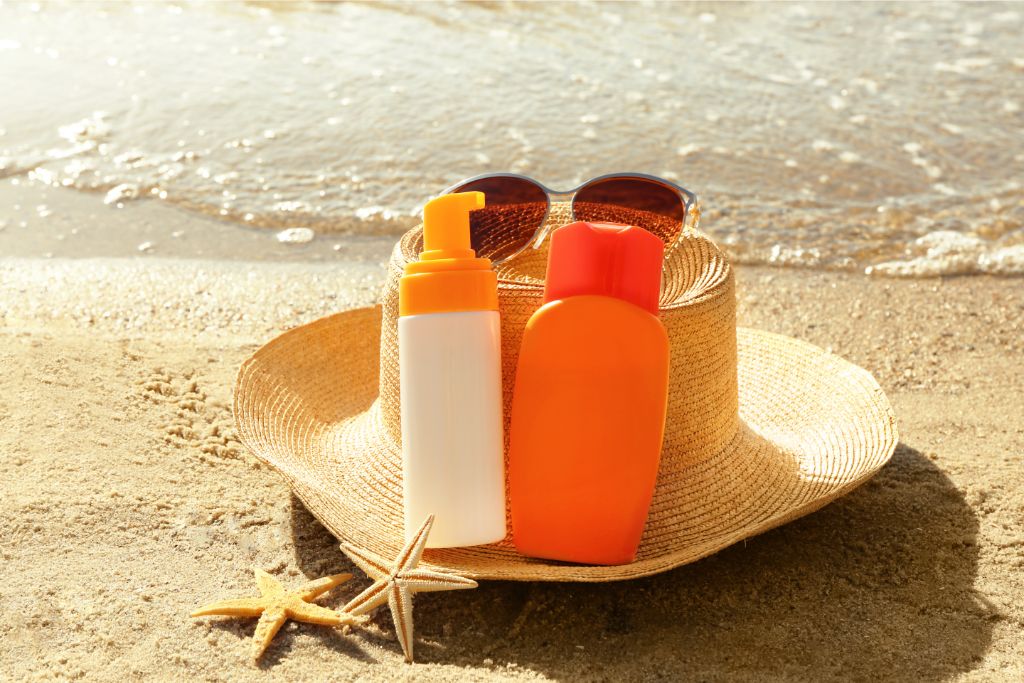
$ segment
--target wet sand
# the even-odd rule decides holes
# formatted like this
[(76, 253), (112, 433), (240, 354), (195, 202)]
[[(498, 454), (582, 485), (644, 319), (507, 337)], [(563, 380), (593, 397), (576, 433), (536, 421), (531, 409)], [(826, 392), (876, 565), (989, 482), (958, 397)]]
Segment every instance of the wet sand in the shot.
[(417, 665), (405, 665), (386, 610), (378, 611), (368, 628), (346, 633), (308, 625), (286, 625), (258, 667), (248, 661), (253, 619), (189, 619), (189, 611), (212, 600), (254, 594), (252, 567), (262, 567), (290, 585), (329, 573), (353, 570), (357, 577), (323, 601), (337, 608), (369, 583), (273, 472), (256, 461), (234, 438), (229, 396), (237, 367), (258, 345), (289, 326), (374, 299), (382, 271), (370, 258), (361, 264), (259, 263), (150, 258), (125, 259), (0, 259), (0, 556), (0, 679), (350, 680), (683, 680), (1020, 680), (1024, 675), (1024, 396), (1024, 293), (1016, 280), (981, 277), (906, 281), (849, 274), (739, 267), (740, 323), (807, 339), (872, 370), (895, 406), (903, 440), (890, 465), (864, 487), (813, 515), (686, 567), (643, 580), (609, 585), (558, 585), (485, 582), (475, 591), (420, 596), (416, 601)]
[(56, 188), (15, 178), (0, 179), (0, 207), (5, 207), (0, 219), (0, 256), (13, 257), (69, 258), (124, 257), (185, 258), (224, 261), (239, 261), (379, 263), (388, 256), (395, 237), (361, 234), (319, 234), (308, 243), (281, 242), (278, 238), (279, 230), (256, 228), (203, 215), (154, 201), (137, 201), (119, 206), (103, 204), (97, 196), (61, 187)]

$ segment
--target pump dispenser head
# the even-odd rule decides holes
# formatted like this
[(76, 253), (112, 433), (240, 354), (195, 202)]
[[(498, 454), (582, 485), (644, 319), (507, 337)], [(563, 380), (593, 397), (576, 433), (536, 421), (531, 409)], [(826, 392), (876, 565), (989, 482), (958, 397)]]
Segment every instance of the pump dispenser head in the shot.
[(545, 302), (580, 295), (600, 295), (618, 298), (638, 306), (657, 316), (664, 248), (663, 240), (640, 227), (615, 224), (578, 222), (558, 228), (552, 233), (545, 287)]
[(475, 253), (471, 247), (469, 212), (485, 207), (485, 195), (481, 192), (466, 192), (443, 195), (427, 203), (423, 213), (424, 250), (420, 256), (420, 260), (430, 260), (446, 258), (475, 258)]
[(426, 204), (423, 214), (423, 250), (418, 260), (407, 263), (399, 285), (399, 309), (402, 316), (432, 313), (489, 310), (498, 310), (497, 279), (489, 259), (477, 257), (471, 245), (469, 213), (485, 206), (485, 196), (480, 191), (442, 195)]

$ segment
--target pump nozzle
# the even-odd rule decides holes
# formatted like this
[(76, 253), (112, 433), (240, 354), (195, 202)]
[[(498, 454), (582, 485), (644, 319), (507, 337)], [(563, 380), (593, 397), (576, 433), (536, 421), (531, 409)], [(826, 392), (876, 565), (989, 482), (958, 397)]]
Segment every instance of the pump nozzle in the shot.
[(476, 255), (471, 246), (469, 223), (469, 212), (485, 207), (485, 195), (481, 192), (467, 192), (443, 195), (427, 203), (424, 209), (424, 250), (420, 256), (421, 260), (428, 260), (448, 258), (472, 258)]
[(405, 264), (399, 290), (399, 309), (402, 316), (447, 312), (498, 310), (497, 279), (489, 259), (477, 257), (471, 243), (469, 213), (485, 206), (485, 197), (483, 192), (466, 192), (443, 195), (427, 203), (423, 212), (423, 236), (424, 248), (418, 260)]

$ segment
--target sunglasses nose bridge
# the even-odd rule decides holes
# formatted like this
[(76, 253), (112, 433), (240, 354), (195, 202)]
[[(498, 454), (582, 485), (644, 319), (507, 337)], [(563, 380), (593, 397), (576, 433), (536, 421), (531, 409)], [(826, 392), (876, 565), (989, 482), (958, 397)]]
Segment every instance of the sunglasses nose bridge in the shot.
[(570, 202), (575, 193), (575, 190), (565, 191), (559, 191), (549, 190), (548, 192), (549, 200), (552, 204)]
[(573, 218), (571, 203), (573, 192), (549, 192), (549, 202), (548, 211), (544, 221), (537, 230), (531, 242), (532, 249), (539, 249), (551, 231), (570, 222)]

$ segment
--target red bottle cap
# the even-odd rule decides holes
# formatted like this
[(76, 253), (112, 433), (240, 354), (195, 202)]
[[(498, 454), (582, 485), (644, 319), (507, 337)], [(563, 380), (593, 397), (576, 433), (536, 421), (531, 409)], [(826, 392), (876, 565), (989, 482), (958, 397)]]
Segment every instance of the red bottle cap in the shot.
[(622, 299), (657, 315), (660, 289), (664, 243), (660, 238), (639, 227), (615, 224), (578, 222), (557, 229), (552, 232), (545, 289), (545, 302), (581, 295), (601, 295)]

